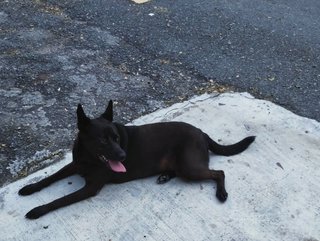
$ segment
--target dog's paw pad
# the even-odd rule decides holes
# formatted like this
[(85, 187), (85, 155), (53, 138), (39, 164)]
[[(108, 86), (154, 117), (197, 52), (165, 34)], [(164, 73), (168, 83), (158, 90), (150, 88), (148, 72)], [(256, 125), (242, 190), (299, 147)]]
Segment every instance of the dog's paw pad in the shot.
[(46, 206), (40, 206), (38, 207), (37, 207), (28, 212), (25, 216), (27, 217), (25, 218), (32, 219), (36, 219), (45, 214), (48, 212), (48, 208), (47, 210)]

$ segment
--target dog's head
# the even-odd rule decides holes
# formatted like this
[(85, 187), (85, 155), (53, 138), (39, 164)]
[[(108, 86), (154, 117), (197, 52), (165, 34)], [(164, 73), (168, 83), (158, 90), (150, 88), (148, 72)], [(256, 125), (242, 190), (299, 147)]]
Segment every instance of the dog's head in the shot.
[(99, 117), (95, 119), (91, 119), (87, 117), (80, 103), (77, 109), (77, 116), (79, 133), (78, 136), (83, 146), (90, 154), (94, 160), (98, 160), (102, 162), (107, 163), (112, 170), (116, 172), (127, 172), (124, 166), (121, 162), (125, 160), (126, 155), (124, 150), (120, 146), (120, 135), (118, 130), (116, 126), (112, 123), (113, 119), (113, 103), (111, 99), (104, 113)]

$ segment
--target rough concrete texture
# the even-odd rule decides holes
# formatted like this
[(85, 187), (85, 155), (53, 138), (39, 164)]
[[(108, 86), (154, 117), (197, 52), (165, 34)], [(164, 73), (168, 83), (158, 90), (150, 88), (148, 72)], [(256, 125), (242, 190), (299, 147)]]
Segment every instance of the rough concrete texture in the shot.
[(60, 162), (0, 189), (1, 209), (0, 229), (2, 240), (110, 240), (114, 241), (121, 240), (235, 240), (240, 241), (249, 240), (320, 241), (320, 229), (318, 224), (320, 220), (320, 165), (319, 161), (320, 151), (320, 123), (294, 114), (267, 101), (254, 99), (250, 94), (227, 93), (219, 95), (204, 95), (142, 117), (132, 123), (137, 124), (175, 120), (188, 122), (197, 126), (221, 143), (229, 144), (249, 135), (257, 135), (256, 141), (243, 153), (232, 157), (212, 156), (210, 160), (210, 167), (224, 170), (226, 177), (226, 188), (229, 194), (228, 202), (220, 204), (215, 197), (215, 185), (212, 181), (194, 182), (185, 182), (177, 178), (164, 185), (156, 185), (156, 176), (119, 185), (106, 185), (97, 196), (46, 215), (35, 221), (26, 220), (23, 215), (32, 208), (71, 192), (83, 185), (83, 180), (76, 176), (68, 178), (31, 196), (19, 197), (16, 191), (24, 185), (46, 176), (72, 160), (70, 153)]

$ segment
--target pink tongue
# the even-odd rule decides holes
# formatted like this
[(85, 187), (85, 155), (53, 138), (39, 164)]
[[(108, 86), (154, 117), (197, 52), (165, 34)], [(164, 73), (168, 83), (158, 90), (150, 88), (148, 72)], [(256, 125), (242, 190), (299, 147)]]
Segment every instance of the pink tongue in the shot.
[(108, 162), (112, 170), (116, 172), (126, 172), (126, 169), (122, 163), (118, 161), (114, 161), (110, 160)]

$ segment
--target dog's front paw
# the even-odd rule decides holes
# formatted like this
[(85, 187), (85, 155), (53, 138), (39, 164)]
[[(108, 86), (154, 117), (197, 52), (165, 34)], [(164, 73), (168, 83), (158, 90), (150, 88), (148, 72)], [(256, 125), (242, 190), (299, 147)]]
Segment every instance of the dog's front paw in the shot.
[(228, 196), (228, 194), (225, 189), (221, 189), (223, 190), (219, 190), (216, 192), (216, 196), (220, 202), (225, 202), (227, 200)]
[(28, 185), (27, 185), (21, 189), (20, 189), (18, 193), (23, 196), (29, 195), (40, 190), (38, 186), (36, 185), (38, 184), (30, 184)]
[(43, 206), (39, 206), (33, 209), (26, 214), (25, 217), (29, 219), (36, 219), (40, 217), (49, 212), (48, 208), (44, 205)]
[(163, 184), (169, 181), (171, 178), (168, 174), (161, 174), (157, 179), (157, 184)]

